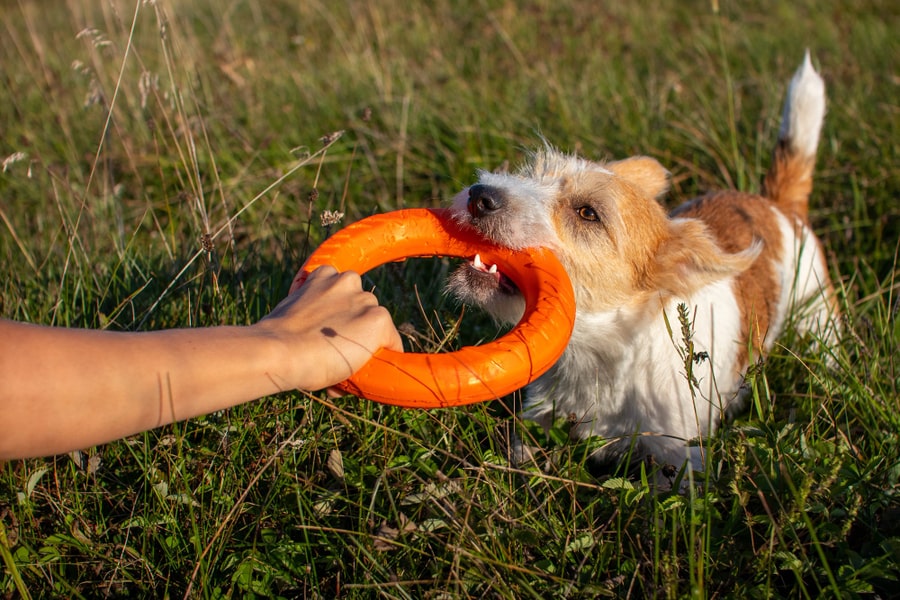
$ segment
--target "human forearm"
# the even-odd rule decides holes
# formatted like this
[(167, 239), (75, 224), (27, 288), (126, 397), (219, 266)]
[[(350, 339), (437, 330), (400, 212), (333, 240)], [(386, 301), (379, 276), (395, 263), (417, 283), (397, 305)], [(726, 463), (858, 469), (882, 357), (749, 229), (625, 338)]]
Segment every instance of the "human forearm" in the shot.
[(0, 320), (0, 459), (52, 454), (105, 442), (146, 429), (221, 409), (287, 389), (324, 389), (349, 377), (381, 347), (402, 351), (402, 343), (389, 315), (372, 294), (361, 289), (360, 276), (323, 267), (308, 276), (306, 283), (282, 302), (265, 318), (253, 326), (123, 333), (41, 327)]
[(0, 421), (4, 435), (0, 437), (0, 457), (5, 458), (50, 454), (86, 447), (230, 406), (292, 387), (279, 370), (278, 343), (251, 327), (174, 330), (135, 334), (36, 327), (0, 322), (0, 388), (5, 396)]

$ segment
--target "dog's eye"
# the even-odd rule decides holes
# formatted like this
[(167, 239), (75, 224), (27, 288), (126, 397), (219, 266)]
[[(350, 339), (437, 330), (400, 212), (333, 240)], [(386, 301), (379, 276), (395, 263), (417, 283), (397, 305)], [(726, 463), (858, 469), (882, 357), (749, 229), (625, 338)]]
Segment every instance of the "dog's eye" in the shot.
[(578, 208), (575, 210), (580, 218), (587, 221), (598, 221), (601, 219), (597, 213), (591, 206), (586, 205)]

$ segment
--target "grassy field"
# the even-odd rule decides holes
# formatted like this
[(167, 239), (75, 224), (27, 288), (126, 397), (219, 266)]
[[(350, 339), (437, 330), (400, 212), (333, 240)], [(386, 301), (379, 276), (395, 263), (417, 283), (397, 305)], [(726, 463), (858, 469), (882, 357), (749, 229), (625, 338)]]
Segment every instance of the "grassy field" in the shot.
[[(589, 1), (373, 1), (0, 1), (0, 160), (0, 316), (38, 323), (124, 330), (254, 323), (280, 300), (304, 257), (328, 234), (324, 211), (344, 212), (344, 222), (402, 207), (443, 205), (481, 169), (516, 163), (543, 136), (561, 148), (599, 158), (644, 153), (658, 157), (675, 175), (670, 204), (717, 186), (757, 190), (775, 139), (785, 85), (808, 46), (828, 85), (829, 107), (820, 150), (812, 217), (840, 286), (846, 333), (834, 370), (790, 333), (752, 376), (754, 406), (715, 438), (702, 485), (684, 494), (652, 494), (642, 480), (594, 479), (583, 466), (590, 444), (566, 445), (559, 430), (539, 440), (547, 455), (544, 468), (514, 468), (505, 461), (504, 439), (515, 398), (454, 410), (404, 411), (349, 397), (334, 401), (297, 391), (70, 455), (0, 465), (0, 597), (154, 597), (467, 598), (894, 597), (900, 584), (900, 278), (898, 274), (900, 223), (900, 10), (889, 0), (608, 3)], [(450, 262), (436, 258), (379, 268), (368, 278), (417, 349), (476, 342), (497, 335), (490, 321), (445, 299), (440, 290)]]

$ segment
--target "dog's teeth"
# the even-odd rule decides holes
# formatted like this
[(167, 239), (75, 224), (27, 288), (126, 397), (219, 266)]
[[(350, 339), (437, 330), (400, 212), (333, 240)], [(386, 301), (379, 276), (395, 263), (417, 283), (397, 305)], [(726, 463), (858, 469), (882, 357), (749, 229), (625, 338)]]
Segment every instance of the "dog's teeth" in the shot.
[(492, 264), (489, 268), (484, 262), (480, 255), (481, 254), (476, 254), (471, 262), (471, 266), (475, 269), (484, 273), (492, 274), (496, 275), (498, 272), (498, 267), (496, 264)]

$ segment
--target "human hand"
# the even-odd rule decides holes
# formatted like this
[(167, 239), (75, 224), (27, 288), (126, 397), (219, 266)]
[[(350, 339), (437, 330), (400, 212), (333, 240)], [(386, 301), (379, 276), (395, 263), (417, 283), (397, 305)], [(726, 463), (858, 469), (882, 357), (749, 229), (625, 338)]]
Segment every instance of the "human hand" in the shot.
[(260, 322), (248, 327), (216, 327), (132, 333), (36, 326), (0, 319), (0, 446), (0, 460), (55, 454), (104, 442), (173, 422), (222, 409), (288, 389), (322, 390), (347, 379), (382, 347), (402, 351), (402, 342), (387, 310), (379, 305), (374, 295), (362, 290), (360, 276), (352, 272), (338, 274), (333, 267), (322, 267)]
[(363, 290), (360, 276), (354, 272), (338, 273), (333, 267), (323, 266), (311, 273), (302, 286), (276, 306), (271, 313), (253, 327), (281, 342), (284, 368), (278, 372), (294, 388), (312, 390), (327, 388), (347, 379), (367, 362), (376, 351), (383, 348), (402, 352), (402, 341), (386, 308), (379, 306), (375, 295)]

